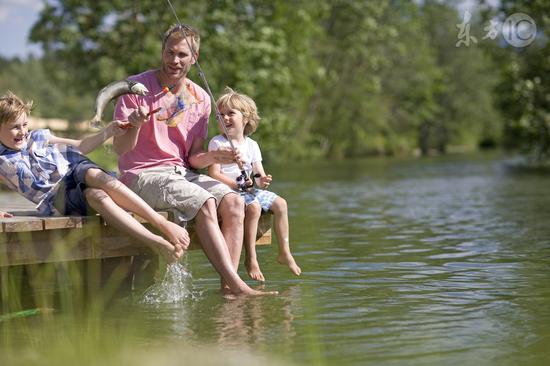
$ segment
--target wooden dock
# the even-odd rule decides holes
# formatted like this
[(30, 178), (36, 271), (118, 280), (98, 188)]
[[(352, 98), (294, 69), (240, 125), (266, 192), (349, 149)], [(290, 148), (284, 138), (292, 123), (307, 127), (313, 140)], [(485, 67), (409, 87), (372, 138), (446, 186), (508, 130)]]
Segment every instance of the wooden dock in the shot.
[[(14, 214), (14, 218), (0, 218), (0, 267), (45, 263), (139, 256), (150, 256), (154, 254), (152, 250), (110, 226), (98, 215), (83, 217), (76, 216), (50, 217), (38, 217), (34, 211), (20, 210), (10, 212)], [(259, 225), (257, 245), (271, 244), (271, 215), (263, 215)], [(191, 238), (190, 250), (200, 248), (200, 243), (192, 227), (188, 227)], [(143, 219), (135, 217), (141, 222), (148, 226)], [(162, 213), (166, 218), (168, 213)]]

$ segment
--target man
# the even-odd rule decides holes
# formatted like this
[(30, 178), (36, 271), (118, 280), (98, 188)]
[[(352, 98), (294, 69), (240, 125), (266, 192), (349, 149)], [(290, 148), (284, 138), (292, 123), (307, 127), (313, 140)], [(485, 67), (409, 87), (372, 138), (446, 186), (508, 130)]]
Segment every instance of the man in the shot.
[[(205, 175), (198, 174), (192, 170), (206, 167), (214, 163), (228, 163), (237, 161), (240, 155), (229, 150), (206, 153), (204, 148), (211, 105), (209, 95), (199, 86), (187, 78), (187, 74), (197, 58), (200, 40), (198, 32), (187, 26), (175, 25), (164, 34), (160, 69), (146, 71), (128, 78), (140, 82), (148, 88), (149, 92), (147, 96), (125, 95), (118, 100), (114, 119), (129, 122), (127, 133), (114, 139), (114, 148), (119, 156), (120, 179), (154, 208), (160, 210), (172, 210), (180, 223), (195, 219), (195, 228), (205, 253), (222, 278), (223, 287), (228, 287), (234, 294), (263, 294), (253, 290), (242, 281), (237, 273), (243, 238), (244, 203), (240, 196), (225, 185)], [(221, 219), (221, 231), (218, 223), (218, 214)]]

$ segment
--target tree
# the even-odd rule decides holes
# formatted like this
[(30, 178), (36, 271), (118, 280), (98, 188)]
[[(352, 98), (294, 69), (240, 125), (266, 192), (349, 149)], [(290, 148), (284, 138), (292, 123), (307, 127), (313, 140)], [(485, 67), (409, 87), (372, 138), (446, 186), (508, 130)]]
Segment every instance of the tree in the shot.
[(52, 81), (43, 67), (42, 60), (31, 58), (25, 61), (17, 59), (0, 59), (0, 90), (11, 90), (23, 99), (29, 99), (34, 101), (33, 115), (48, 118), (65, 118), (72, 121), (82, 120), (84, 115), (90, 118), (93, 114), (93, 99), (90, 94), (81, 94), (71, 87), (66, 88), (59, 85)]
[(496, 12), (487, 11), (486, 17), (494, 16), (502, 21), (512, 14), (521, 12), (529, 15), (535, 20), (537, 29), (537, 36), (532, 44), (521, 48), (517, 48), (503, 42), (493, 45), (489, 50), (500, 67), (502, 78), (497, 88), (497, 96), (500, 108), (505, 119), (504, 135), (506, 146), (513, 149), (517, 149), (529, 155), (535, 163), (540, 163), (550, 158), (550, 65), (547, 58), (550, 53), (550, 43), (547, 38), (550, 31), (550, 3), (541, 0), (529, 1), (514, 1), (506, 0), (500, 2), (500, 6)]

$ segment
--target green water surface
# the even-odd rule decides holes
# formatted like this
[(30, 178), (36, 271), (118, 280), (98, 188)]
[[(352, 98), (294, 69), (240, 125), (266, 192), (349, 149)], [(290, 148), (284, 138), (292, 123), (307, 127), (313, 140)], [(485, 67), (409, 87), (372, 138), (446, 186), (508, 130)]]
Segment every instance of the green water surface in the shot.
[[(0, 323), (1, 352), (11, 364), (113, 364), (217, 364), (376, 365), (544, 365), (550, 363), (550, 175), (508, 169), (504, 158), (482, 154), (420, 159), (372, 159), (356, 161), (291, 164), (272, 168), (273, 190), (288, 199), (290, 213), (292, 249), (303, 273), (297, 278), (284, 267), (276, 263), (276, 245), (259, 248), (260, 263), (267, 280), (264, 288), (281, 292), (278, 297), (225, 299), (218, 291), (219, 280), (201, 251), (188, 254), (187, 262), (192, 273), (194, 297), (175, 304), (147, 305), (139, 302), (145, 287), (121, 292), (101, 310), (81, 312), (67, 305), (46, 317), (37, 316)], [(0, 203), (11, 202), (12, 196), (3, 195)], [(70, 295), (71, 285), (67, 280), (64, 291)]]

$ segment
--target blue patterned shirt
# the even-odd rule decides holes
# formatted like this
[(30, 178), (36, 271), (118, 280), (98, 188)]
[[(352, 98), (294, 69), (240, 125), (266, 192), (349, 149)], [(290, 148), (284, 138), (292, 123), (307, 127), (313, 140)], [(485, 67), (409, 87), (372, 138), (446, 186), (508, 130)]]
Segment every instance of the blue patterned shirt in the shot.
[(46, 129), (40, 129), (30, 132), (27, 141), (27, 146), (21, 150), (12, 150), (0, 143), (0, 176), (9, 188), (18, 192), (31, 201), (37, 204), (38, 213), (45, 216), (59, 214), (53, 204), (60, 180), (71, 171), (75, 164), (86, 158), (76, 149), (70, 145), (58, 144), (54, 145), (49, 143), (50, 131)]

